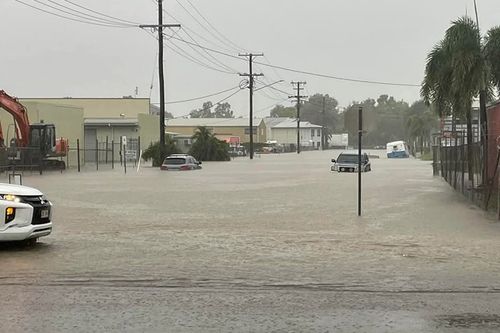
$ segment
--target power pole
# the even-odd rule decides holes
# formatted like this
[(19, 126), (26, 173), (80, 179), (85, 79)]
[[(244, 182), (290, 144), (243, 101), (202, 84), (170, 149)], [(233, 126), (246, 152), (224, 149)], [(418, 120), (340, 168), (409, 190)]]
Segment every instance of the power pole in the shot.
[(325, 136), (326, 120), (325, 115), (326, 117), (326, 96), (323, 96), (323, 100), (322, 119), (322, 123), (321, 142), (321, 147), (323, 151), (325, 148), (326, 137)]
[(363, 107), (360, 106), (358, 110), (358, 171), (358, 216), (362, 215), (362, 176), (361, 170), (362, 166), (362, 147), (363, 125)]
[(159, 76), (160, 98), (160, 141), (161, 153), (163, 154), (165, 150), (165, 92), (164, 69), (163, 34), (163, 28), (179, 28), (182, 26), (179, 24), (163, 24), (163, 0), (157, 0), (158, 4), (158, 24), (154, 25), (140, 25), (140, 28), (148, 28), (158, 31), (159, 53), (159, 60), (158, 64), (159, 68)]
[(300, 108), (301, 102), (303, 98), (307, 98), (309, 96), (304, 96), (299, 94), (305, 88), (301, 87), (307, 83), (303, 81), (297, 81), (299, 82), (292, 81), (291, 84), (296, 87), (297, 93), (295, 96), (289, 96), (289, 98), (296, 98), (297, 102), (296, 106), (297, 110), (297, 154), (300, 154)]
[(263, 73), (255, 74), (253, 72), (253, 58), (265, 55), (262, 53), (257, 54), (249, 53), (244, 54), (238, 54), (242, 57), (247, 57), (249, 60), (249, 73), (239, 74), (242, 76), (249, 77), (250, 105), (249, 118), (249, 124), (250, 146), (249, 148), (250, 152), (250, 159), (253, 159), (254, 155), (253, 129), (253, 103), (254, 81), (255, 77), (263, 76)]

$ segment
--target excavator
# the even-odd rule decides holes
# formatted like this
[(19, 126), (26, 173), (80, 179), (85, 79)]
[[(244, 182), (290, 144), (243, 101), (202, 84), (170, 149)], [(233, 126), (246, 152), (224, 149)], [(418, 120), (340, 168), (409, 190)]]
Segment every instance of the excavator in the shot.
[[(10, 140), (8, 148), (6, 145), (1, 126), (0, 124), (0, 155), (5, 159), (7, 158), (12, 161), (16, 161), (16, 165), (27, 168), (40, 167), (47, 169), (64, 169), (65, 165), (64, 161), (56, 159), (58, 157), (63, 157), (67, 155), (68, 149), (68, 140), (64, 138), (56, 138), (56, 131), (54, 125), (44, 123), (30, 124), (26, 108), (18, 101), (18, 99), (7, 94), (4, 90), (0, 90), (0, 108), (2, 108), (13, 116), (15, 124), (15, 137)], [(5, 164), (3, 160), (0, 164)]]

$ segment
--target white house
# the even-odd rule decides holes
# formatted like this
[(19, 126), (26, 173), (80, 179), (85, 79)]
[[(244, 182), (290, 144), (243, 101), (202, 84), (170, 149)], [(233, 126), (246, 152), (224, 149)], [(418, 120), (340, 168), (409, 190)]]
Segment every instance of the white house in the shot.
[[(297, 143), (297, 120), (292, 118), (287, 118), (285, 119), (281, 118), (281, 120), (274, 124), (270, 121), (270, 136), (268, 136), (268, 140), (276, 141), (278, 143), (286, 146), (295, 147)], [(304, 149), (320, 149), (321, 147), (322, 126), (312, 124), (306, 121), (300, 121), (300, 146)]]

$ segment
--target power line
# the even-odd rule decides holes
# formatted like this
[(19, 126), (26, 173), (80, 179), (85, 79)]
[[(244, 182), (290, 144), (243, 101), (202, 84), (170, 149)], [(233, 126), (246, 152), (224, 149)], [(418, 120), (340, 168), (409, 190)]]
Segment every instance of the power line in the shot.
[(127, 26), (110, 24), (98, 23), (94, 22), (90, 20), (83, 20), (70, 17), (58, 14), (33, 5), (32, 5), (20, 0), (13, 0), (15, 1), (26, 6), (39, 11), (64, 19), (82, 23), (91, 25), (107, 27), (114, 28), (129, 28), (133, 26)]
[[(175, 53), (183, 58), (188, 60), (202, 67), (227, 74), (235, 75), (234, 74), (236, 73), (226, 71), (221, 69), (210, 66), (191, 55), (188, 52), (177, 45), (171, 42), (170, 43), (170, 39), (174, 37), (170, 36), (170, 38), (166, 39), (167, 44), (163, 45)], [(155, 35), (150, 32), (146, 30), (143, 31), (145, 31), (154, 38), (157, 39)]]
[[(206, 55), (201, 52), (196, 48), (193, 46), (189, 45), (190, 48), (202, 57), (214, 65), (223, 68), (224, 72), (233, 74), (237, 74), (237, 71), (229, 67), (222, 62), (207, 51), (205, 50)], [(197, 42), (187, 31), (183, 30), (186, 34), (193, 42), (197, 43)]]
[[(211, 97), (215, 96), (231, 91), (235, 89), (241, 89), (238, 85), (237, 87), (233, 87), (228, 89), (207, 95), (193, 98), (182, 100), (181, 100), (166, 102), (166, 104), (178, 104), (182, 103), (195, 101)], [(152, 103), (156, 105), (160, 103)]]
[(83, 19), (90, 21), (96, 22), (97, 23), (114, 25), (126, 27), (131, 27), (135, 25), (126, 24), (119, 22), (102, 19), (94, 16), (83, 13), (85, 15), (76, 14), (73, 12), (80, 13), (82, 12), (67, 7), (56, 2), (52, 0), (47, 0), (51, 3), (53, 3), (59, 6), (68, 9), (70, 9), (70, 11), (59, 8), (43, 2), (39, 0), (32, 0), (41, 5), (66, 14)]
[(179, 4), (179, 5), (189, 16), (195, 20), (195, 22), (213, 37), (222, 43), (236, 51), (241, 51), (237, 48), (235, 48), (226, 42), (214, 33), (209, 29), (206, 28), (190, 11), (178, 0), (175, 1)]
[(73, 2), (69, 0), (62, 0), (73, 5), (77, 7), (88, 11), (99, 15), (113, 19), (127, 23), (138, 25), (139, 23), (137, 22), (121, 19), (117, 17), (105, 14), (91, 9)]
[(417, 87), (421, 87), (421, 85), (405, 83), (398, 83), (379, 81), (375, 81), (349, 78), (331, 75), (312, 72), (301, 70), (289, 68), (286, 67), (269, 64), (258, 62), (255, 63), (265, 66), (291, 72), (303, 74), (313, 76), (343, 81), (359, 83), (372, 84), (381, 85), (394, 86)]
[[(235, 95), (239, 92), (243, 90), (241, 87), (237, 87), (238, 90), (224, 98), (220, 100), (211, 106), (212, 107), (202, 109), (199, 111), (205, 111), (210, 110), (215, 107), (219, 105)], [(189, 116), (191, 113), (191, 112), (182, 116), (174, 117), (174, 119), (179, 118), (181, 118)], [(232, 119), (231, 117), (230, 119)]]
[[(325, 78), (349, 82), (371, 84), (380, 85), (395, 86), (416, 87), (420, 87), (421, 85), (405, 83), (397, 83), (380, 81), (376, 81), (356, 79), (349, 78), (331, 75), (312, 72), (280, 66), (258, 62), (256, 61), (255, 63), (263, 66), (282, 70), (312, 76)], [(205, 48), (206, 50), (229, 57), (236, 59), (239, 59), (239, 57), (201, 45), (196, 45), (199, 47)], [(177, 38), (172, 38), (182, 42), (189, 43), (188, 41), (184, 41)]]
[(191, 6), (206, 23), (218, 34), (224, 39), (239, 50), (244, 50), (244, 49), (233, 42), (219, 31), (220, 30), (216, 29), (214, 25), (210, 23), (210, 22), (197, 8), (190, 0), (186, 0)]

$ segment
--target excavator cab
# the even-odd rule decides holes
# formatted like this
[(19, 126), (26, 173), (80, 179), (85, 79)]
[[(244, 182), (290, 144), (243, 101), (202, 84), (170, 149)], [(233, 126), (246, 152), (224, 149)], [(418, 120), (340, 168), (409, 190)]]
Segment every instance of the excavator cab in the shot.
[(56, 156), (56, 145), (55, 126), (52, 124), (47, 124), (41, 123), (39, 124), (32, 124), (30, 127), (30, 131), (29, 148), (34, 149), (39, 149), (41, 157), (47, 157)]

